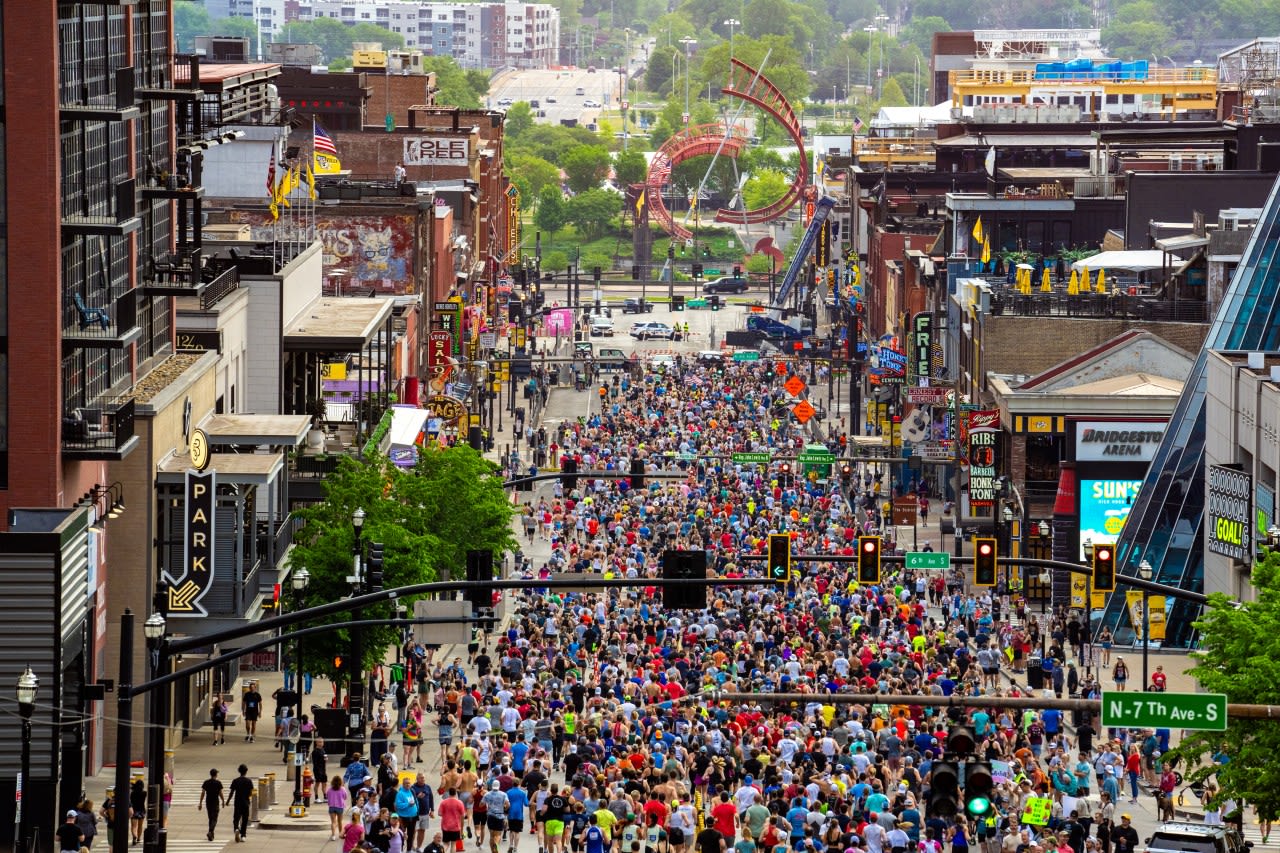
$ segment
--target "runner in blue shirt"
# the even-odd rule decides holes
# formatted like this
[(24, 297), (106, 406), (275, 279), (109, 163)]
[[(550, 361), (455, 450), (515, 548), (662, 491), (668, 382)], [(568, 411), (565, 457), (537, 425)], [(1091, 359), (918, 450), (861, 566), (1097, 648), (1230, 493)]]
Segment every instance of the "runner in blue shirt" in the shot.
[(605, 847), (605, 835), (598, 825), (597, 817), (594, 813), (589, 816), (589, 825), (582, 835), (582, 839), (585, 847), (585, 853), (604, 853)]
[(507, 829), (509, 841), (509, 852), (515, 853), (519, 835), (523, 833), (525, 812), (529, 803), (527, 792), (519, 786), (514, 786), (506, 792), (508, 801), (507, 822)]

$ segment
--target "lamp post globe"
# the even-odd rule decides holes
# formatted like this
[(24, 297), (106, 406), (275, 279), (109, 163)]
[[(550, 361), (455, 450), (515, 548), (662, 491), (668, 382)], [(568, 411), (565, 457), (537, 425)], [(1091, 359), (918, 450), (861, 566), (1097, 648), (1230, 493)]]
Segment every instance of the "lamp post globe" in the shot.
[(29, 718), (33, 712), (35, 699), (39, 684), (39, 680), (28, 665), (18, 680), (16, 690), (20, 713), (24, 719)]
[(309, 584), (310, 578), (310, 572), (304, 567), (293, 573), (291, 580), (291, 585), (293, 590), (300, 593), (306, 590)]
[(359, 507), (352, 513), (352, 524), (358, 535), (363, 526), (366, 515), (365, 511)]
[(144, 636), (151, 641), (158, 640), (164, 636), (166, 629), (166, 621), (163, 615), (158, 612), (153, 612), (145, 621), (143, 627)]

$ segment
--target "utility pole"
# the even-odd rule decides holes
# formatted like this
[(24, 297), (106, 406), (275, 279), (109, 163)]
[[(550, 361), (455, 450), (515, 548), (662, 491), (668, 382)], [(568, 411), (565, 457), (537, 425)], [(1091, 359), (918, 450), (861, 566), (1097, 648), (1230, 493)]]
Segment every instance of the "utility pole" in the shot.
[(697, 44), (697, 39), (685, 36), (679, 41), (685, 48), (685, 99), (684, 122), (687, 128), (691, 121), (690, 96), (690, 80), (691, 76), (690, 53), (691, 47)]

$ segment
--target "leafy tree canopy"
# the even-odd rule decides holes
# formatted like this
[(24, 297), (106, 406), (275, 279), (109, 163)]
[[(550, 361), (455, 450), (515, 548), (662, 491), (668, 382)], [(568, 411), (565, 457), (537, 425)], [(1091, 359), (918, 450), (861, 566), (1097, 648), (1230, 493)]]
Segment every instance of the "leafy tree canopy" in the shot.
[[(1258, 599), (1238, 606), (1224, 594), (1213, 593), (1201, 619), (1196, 624), (1202, 648), (1190, 654), (1198, 662), (1190, 671), (1205, 691), (1226, 694), (1228, 703), (1280, 704), (1280, 551), (1270, 550), (1253, 565), (1252, 580)], [(1215, 777), (1218, 788), (1215, 805), (1230, 799), (1254, 805), (1263, 820), (1280, 819), (1280, 763), (1274, 759), (1280, 747), (1280, 721), (1259, 720), (1246, 723), (1231, 721), (1225, 732), (1189, 732), (1171, 755), (1188, 762), (1187, 778), (1197, 783)]]
[[(509, 526), (513, 510), (493, 464), (466, 445), (446, 449), (426, 448), (414, 470), (401, 470), (383, 458), (373, 463), (345, 458), (337, 471), (325, 480), (326, 501), (296, 511), (302, 522), (288, 559), (291, 569), (306, 567), (312, 578), (304, 597), (308, 606), (338, 600), (351, 592), (345, 577), (351, 574), (355, 540), (351, 518), (357, 507), (366, 510), (363, 541), (384, 543), (384, 586), (388, 588), (461, 577), (467, 549), (489, 549), (498, 553), (517, 547)], [(304, 641), (305, 665), (309, 671), (333, 678), (335, 655), (348, 655), (350, 636), (341, 626), (350, 616), (331, 617), (335, 630)], [(399, 632), (392, 627), (365, 629), (365, 668), (384, 659), (388, 645), (397, 641)], [(362, 610), (361, 616), (390, 615), (389, 604)]]
[(601, 189), (589, 189), (567, 200), (567, 220), (574, 226), (582, 240), (589, 241), (597, 239), (603, 235), (621, 210), (622, 198), (619, 194)]
[(753, 175), (746, 183), (743, 190), (744, 200), (748, 209), (756, 209), (768, 206), (783, 196), (790, 185), (790, 180), (780, 171), (765, 169)]
[(617, 183), (620, 188), (643, 182), (647, 173), (647, 165), (644, 155), (637, 150), (629, 149), (629, 150), (616, 153), (614, 157), (614, 169)]
[(567, 224), (567, 210), (565, 202), (558, 186), (551, 185), (543, 187), (538, 197), (538, 207), (534, 220), (537, 228), (552, 237)]
[(194, 37), (208, 34), (211, 30), (211, 19), (204, 6), (191, 0), (178, 0), (173, 5), (173, 12), (175, 39), (179, 52), (193, 51), (194, 47)]
[(570, 189), (576, 193), (581, 193), (600, 186), (607, 176), (610, 164), (609, 151), (602, 146), (596, 145), (576, 146), (562, 157), (561, 165), (566, 174)]

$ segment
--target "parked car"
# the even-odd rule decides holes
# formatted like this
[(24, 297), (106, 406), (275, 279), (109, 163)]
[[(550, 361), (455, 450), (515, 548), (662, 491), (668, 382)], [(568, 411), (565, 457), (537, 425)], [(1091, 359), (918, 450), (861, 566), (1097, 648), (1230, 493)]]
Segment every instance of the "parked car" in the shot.
[(509, 97), (505, 97), (497, 100), (497, 106), (501, 108), (502, 107), (509, 107), (513, 104), (513, 100)]
[(638, 314), (649, 313), (653, 311), (653, 304), (641, 298), (626, 298), (622, 309), (624, 314)]
[(553, 104), (557, 103), (556, 97), (552, 96), (548, 96), (544, 99), (547, 104)]
[(586, 108), (601, 108), (601, 103), (593, 99), (585, 99), (582, 105)]
[(703, 292), (707, 294), (720, 293), (745, 293), (748, 289), (748, 281), (744, 278), (736, 278), (729, 276), (715, 279), (708, 282), (703, 286)]
[(593, 319), (590, 328), (590, 335), (593, 337), (599, 337), (603, 336), (612, 337), (614, 334), (614, 326), (612, 320), (604, 317), (597, 317)]

